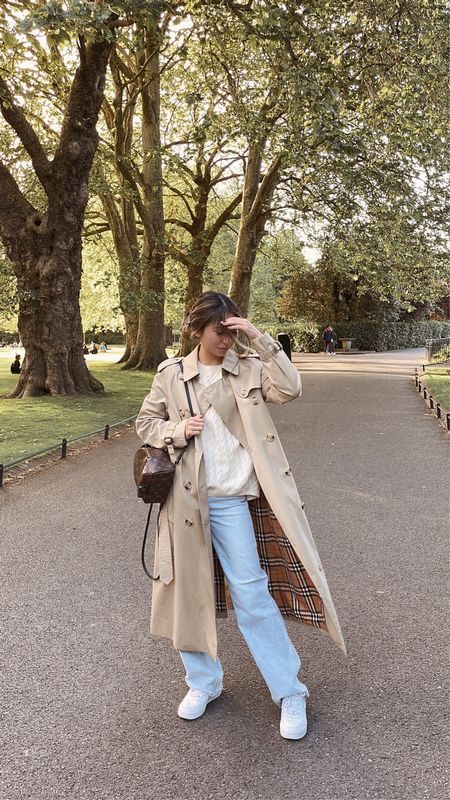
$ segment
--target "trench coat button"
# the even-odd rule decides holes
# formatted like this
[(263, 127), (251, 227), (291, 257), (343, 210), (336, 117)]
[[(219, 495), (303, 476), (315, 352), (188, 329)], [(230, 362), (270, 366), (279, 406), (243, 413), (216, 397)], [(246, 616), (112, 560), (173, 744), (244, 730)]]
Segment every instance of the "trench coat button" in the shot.
[(274, 441), (274, 435), (272, 434), (267, 434), (266, 437), (267, 440), (270, 441)]
[(191, 519), (187, 519), (186, 518), (185, 523), (187, 526), (191, 526), (193, 525), (193, 521)]
[(291, 470), (290, 468), (286, 468), (284, 471), (286, 475), (290, 475), (291, 474)]
[(241, 391), (241, 395), (244, 397), (246, 397), (248, 394), (248, 390), (246, 389), (242, 389)]
[(192, 486), (192, 483), (190, 481), (186, 481), (188, 482), (185, 482), (184, 487), (186, 490), (190, 490)]
[(253, 404), (258, 404), (258, 402), (259, 402), (257, 397), (253, 397), (252, 400)]

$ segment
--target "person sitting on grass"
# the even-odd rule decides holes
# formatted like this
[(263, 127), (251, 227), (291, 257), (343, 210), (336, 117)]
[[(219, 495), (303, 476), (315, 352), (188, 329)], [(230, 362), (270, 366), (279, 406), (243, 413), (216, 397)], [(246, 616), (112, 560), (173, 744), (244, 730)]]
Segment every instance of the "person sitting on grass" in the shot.
[(11, 364), (10, 369), (11, 373), (16, 374), (20, 374), (21, 372), (21, 358), (20, 354), (16, 354), (14, 361)]

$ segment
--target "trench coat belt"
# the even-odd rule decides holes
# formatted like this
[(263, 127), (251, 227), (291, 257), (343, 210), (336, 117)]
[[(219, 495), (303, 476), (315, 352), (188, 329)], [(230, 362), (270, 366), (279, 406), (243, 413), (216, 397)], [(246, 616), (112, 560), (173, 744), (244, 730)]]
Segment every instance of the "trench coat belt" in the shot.
[(173, 560), (170, 536), (169, 524), (167, 508), (165, 503), (161, 509), (159, 520), (158, 546), (159, 550), (159, 575), (161, 582), (167, 585), (173, 580)]

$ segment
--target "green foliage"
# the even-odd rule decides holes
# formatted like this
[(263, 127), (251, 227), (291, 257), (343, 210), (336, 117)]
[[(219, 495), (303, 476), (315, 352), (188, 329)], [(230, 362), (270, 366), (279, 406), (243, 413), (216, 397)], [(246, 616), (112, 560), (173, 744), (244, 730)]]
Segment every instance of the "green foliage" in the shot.
[(391, 209), (391, 213), (386, 209), (373, 211), (365, 222), (361, 220), (321, 242), (324, 248), (322, 258), (314, 265), (292, 272), (283, 287), (277, 307), (278, 313), (286, 319), (307, 318), (311, 320), (323, 319), (326, 315), (336, 321), (379, 320), (399, 318), (401, 314), (413, 311), (419, 303), (426, 303), (431, 310), (435, 302), (447, 292), (450, 281), (450, 262), (443, 240), (432, 241), (420, 232), (418, 224), (401, 217), (396, 209)]
[(328, 275), (337, 281), (339, 288), (345, 289), (354, 299), (369, 296), (381, 303), (398, 304), (399, 310), (412, 311), (416, 302), (427, 301), (431, 303), (443, 295), (450, 284), (450, 262), (447, 243), (442, 233), (438, 233), (431, 217), (422, 217), (412, 208), (412, 200), (408, 207), (388, 204), (367, 209), (365, 217), (355, 221), (351, 226), (336, 231), (324, 243), (324, 254), (317, 268), (324, 268)]
[(290, 337), (292, 350), (296, 352), (318, 352), (324, 347), (321, 343), (321, 330), (318, 324), (305, 320), (300, 320), (294, 323), (281, 322), (277, 325), (267, 326), (266, 329), (275, 339), (279, 333), (285, 333)]
[(427, 338), (442, 338), (450, 335), (450, 322), (441, 322), (433, 320), (416, 322), (357, 322), (351, 323), (335, 322), (328, 320), (322, 323), (312, 323), (303, 320), (295, 323), (283, 323), (267, 328), (271, 335), (275, 336), (279, 333), (287, 333), (291, 338), (293, 350), (300, 352), (320, 352), (323, 348), (322, 332), (329, 323), (335, 329), (338, 339), (345, 338), (353, 339), (352, 348), (362, 350), (373, 350), (378, 352), (405, 348), (424, 347)]
[(234, 221), (222, 229), (218, 235), (212, 247), (211, 253), (205, 270), (204, 277), (205, 284), (208, 288), (227, 293), (229, 288), (231, 267), (235, 251), (238, 232), (238, 223)]
[(124, 322), (119, 303), (117, 280), (117, 266), (112, 245), (107, 236), (98, 241), (90, 240), (85, 243), (83, 249), (83, 266), (82, 285), (80, 297), (80, 304), (83, 326), (84, 330), (98, 329), (103, 330), (124, 331)]
[[(271, 236), (266, 238), (257, 256), (252, 277), (251, 292), (250, 315), (256, 325), (270, 325), (276, 323), (281, 317), (286, 316), (280, 310), (279, 300), (284, 286), (289, 286), (296, 276), (303, 275), (311, 268), (302, 253), (303, 241), (293, 232), (287, 228), (272, 231)], [(294, 318), (305, 317), (305, 313), (295, 313)]]
[(144, 23), (155, 15), (156, 8), (151, 6), (159, 5), (163, 9), (168, 7), (167, 3), (161, 2), (157, 4), (149, 3), (145, 0), (116, 0), (116, 2), (92, 2), (92, 0), (52, 0), (46, 3), (36, 2), (18, 3), (14, 4), (27, 10), (27, 15), (22, 17), (20, 24), (20, 30), (24, 33), (29, 34), (34, 31), (44, 31), (48, 39), (58, 45), (69, 42), (73, 36), (82, 36), (88, 39), (109, 39), (114, 37), (114, 24), (119, 18), (122, 24)]
[(16, 327), (12, 325), (0, 328), (0, 341), (6, 345), (10, 345), (14, 342), (17, 342), (19, 339), (19, 335)]
[(125, 345), (125, 333), (120, 331), (114, 331), (102, 328), (98, 326), (90, 330), (84, 330), (85, 342), (89, 346), (92, 341), (98, 343), (104, 342), (108, 345)]
[(423, 347), (428, 338), (440, 338), (450, 334), (450, 322), (443, 322), (432, 320), (415, 322), (380, 322), (336, 323), (335, 328), (339, 338), (345, 337), (354, 339), (352, 346), (358, 349), (363, 349), (382, 351), (406, 348)]

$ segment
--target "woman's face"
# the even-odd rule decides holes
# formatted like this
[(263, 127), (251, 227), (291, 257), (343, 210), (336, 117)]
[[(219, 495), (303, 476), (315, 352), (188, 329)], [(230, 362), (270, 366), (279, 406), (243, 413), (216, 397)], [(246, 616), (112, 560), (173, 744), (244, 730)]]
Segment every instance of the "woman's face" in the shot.
[(219, 364), (232, 344), (234, 337), (233, 333), (225, 328), (218, 322), (209, 322), (199, 335), (202, 358), (205, 356)]

